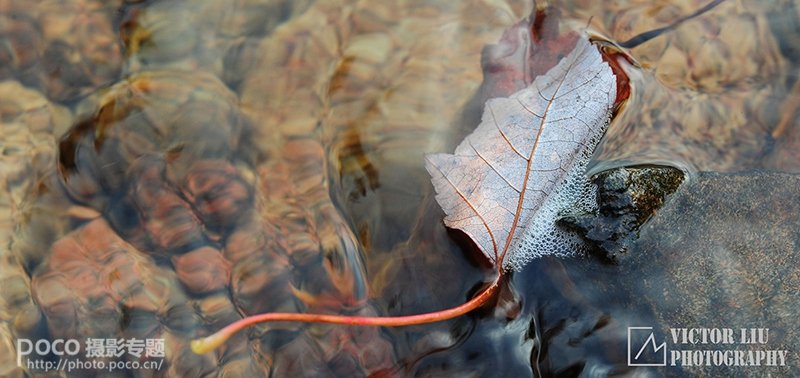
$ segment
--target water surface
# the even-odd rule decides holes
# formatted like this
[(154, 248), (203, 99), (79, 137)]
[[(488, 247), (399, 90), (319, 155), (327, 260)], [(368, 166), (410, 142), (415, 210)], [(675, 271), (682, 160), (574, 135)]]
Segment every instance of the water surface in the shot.
[[(249, 314), (270, 311), (409, 315), (461, 304), (490, 279), (491, 269), (464, 236), (445, 228), (422, 162), (425, 152), (449, 152), (477, 123), (483, 101), (481, 51), (534, 8), (528, 1), (275, 1), (72, 1), (0, 2), (0, 112), (2, 123), (2, 279), (0, 371), (11, 376), (23, 374), (12, 357), (16, 338), (164, 338), (168, 349), (163, 370), (126, 372), (119, 376), (275, 375), (280, 376), (526, 376), (689, 375), (697, 370), (627, 367), (627, 326), (679, 327), (773, 327), (772, 347), (792, 350), (793, 368), (762, 371), (777, 375), (796, 375), (798, 342), (791, 319), (800, 305), (796, 291), (797, 209), (780, 212), (778, 200), (798, 199), (792, 176), (769, 176), (756, 169), (797, 173), (800, 132), (796, 127), (798, 11), (794, 2), (724, 2), (708, 13), (628, 51), (632, 95), (613, 122), (596, 156), (595, 171), (623, 164), (667, 163), (700, 175), (641, 234), (628, 259), (615, 265), (590, 257), (540, 259), (510, 276), (496, 304), (463, 317), (438, 324), (392, 329), (283, 324), (249, 330), (212, 355), (194, 356), (186, 343)], [(704, 2), (602, 2), (556, 1), (560, 32), (589, 30), (619, 43), (700, 8)], [(753, 231), (736, 246), (723, 244), (721, 235), (738, 228)], [(712, 225), (694, 233), (676, 226), (675, 221)], [(768, 182), (775, 196), (760, 196), (748, 189)], [(762, 370), (724, 370), (721, 374), (760, 375)], [(754, 261), (774, 262), (746, 275)], [(734, 214), (756, 203), (763, 204), (741, 217)], [(729, 194), (737, 200), (726, 203), (713, 194)], [(731, 175), (705, 178), (707, 170)], [(681, 285), (711, 277), (706, 285)], [(769, 232), (772, 223), (787, 230)]]

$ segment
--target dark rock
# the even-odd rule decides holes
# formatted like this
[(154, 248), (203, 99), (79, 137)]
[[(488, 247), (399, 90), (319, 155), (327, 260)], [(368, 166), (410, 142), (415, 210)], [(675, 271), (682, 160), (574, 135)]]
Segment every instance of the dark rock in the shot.
[[(796, 315), (800, 310), (800, 204), (800, 175), (768, 172), (751, 172), (734, 174), (700, 173), (689, 178), (670, 196), (661, 209), (639, 229), (637, 238), (629, 244), (628, 253), (615, 264), (598, 264), (596, 259), (547, 257), (533, 261), (526, 269), (514, 275), (514, 283), (526, 300), (522, 315), (514, 322), (530, 321), (529, 336), (533, 343), (530, 355), (531, 366), (543, 377), (557, 374), (619, 376), (798, 376), (797, 360), (800, 343), (800, 323)], [(627, 328), (635, 326), (652, 327), (658, 342), (667, 341), (667, 350), (789, 350), (786, 367), (629, 367), (627, 359)], [(680, 328), (732, 328), (735, 333), (737, 344), (674, 344), (669, 329)], [(738, 344), (741, 328), (769, 328), (769, 341), (762, 345)], [(515, 330), (515, 322), (508, 329)]]
[[(670, 201), (640, 232), (640, 237), (620, 272), (621, 276), (638, 277), (630, 282), (630, 289), (636, 296), (652, 303), (660, 324), (671, 326), (728, 327), (737, 329), (755, 327), (770, 328), (767, 345), (737, 345), (740, 350), (784, 349), (789, 351), (787, 367), (738, 370), (746, 375), (796, 376), (798, 372), (795, 363), (800, 344), (800, 324), (796, 315), (800, 309), (800, 208), (800, 175), (757, 172), (745, 174), (702, 173), (679, 190)], [(691, 368), (693, 374), (717, 376), (730, 374), (735, 368)]]
[(635, 168), (621, 168), (603, 172), (593, 176), (592, 180), (597, 187), (597, 209), (595, 214), (570, 214), (556, 221), (560, 226), (577, 232), (588, 245), (588, 250), (606, 260), (615, 261), (624, 256), (633, 240), (637, 237), (639, 228), (662, 206), (667, 196), (673, 193), (684, 180), (683, 172), (675, 168), (667, 167), (649, 167)]

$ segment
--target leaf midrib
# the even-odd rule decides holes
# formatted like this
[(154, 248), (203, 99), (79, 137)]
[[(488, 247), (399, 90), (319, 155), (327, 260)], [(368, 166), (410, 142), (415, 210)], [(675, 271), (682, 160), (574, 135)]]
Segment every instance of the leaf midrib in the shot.
[[(495, 251), (495, 255), (500, 257), (497, 259), (498, 269), (503, 269), (504, 259), (510, 247), (512, 241), (517, 229), (517, 225), (521, 216), (521, 212), (527, 190), (527, 183), (530, 177), (531, 167), (534, 155), (536, 152), (539, 140), (542, 134), (549, 111), (556, 99), (562, 85), (573, 68), (575, 63), (579, 61), (578, 56), (584, 53), (582, 50), (569, 65), (560, 79), (558, 85), (548, 103), (541, 117), (540, 125), (529, 156), (527, 160), (525, 175), (513, 221), (506, 241), (500, 254)], [(487, 229), (491, 233), (489, 229), (489, 225), (484, 222)], [(536, 89), (541, 97), (541, 92), (538, 87)]]

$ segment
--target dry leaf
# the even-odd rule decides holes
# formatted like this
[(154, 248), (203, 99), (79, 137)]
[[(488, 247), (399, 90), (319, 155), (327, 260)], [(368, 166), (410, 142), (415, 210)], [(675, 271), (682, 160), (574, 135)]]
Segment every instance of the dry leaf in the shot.
[(606, 129), (615, 98), (616, 84), (611, 68), (602, 60), (599, 51), (584, 37), (579, 39), (574, 50), (547, 73), (536, 78), (530, 86), (506, 98), (497, 98), (486, 101), (481, 124), (456, 149), (454, 154), (435, 154), (427, 156), (426, 165), (437, 193), (436, 198), (446, 214), (444, 221), (448, 227), (459, 229), (466, 233), (496, 265), (517, 270), (534, 257), (553, 254), (569, 254), (579, 248), (579, 241), (555, 227), (554, 221), (566, 209), (588, 209), (594, 197), (594, 190), (585, 178), (586, 167), (596, 145)]

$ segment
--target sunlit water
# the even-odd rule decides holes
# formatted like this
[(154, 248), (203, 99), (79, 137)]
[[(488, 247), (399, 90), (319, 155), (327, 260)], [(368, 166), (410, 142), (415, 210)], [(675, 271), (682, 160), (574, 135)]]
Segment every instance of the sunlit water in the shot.
[[(799, 344), (793, 319), (798, 307), (792, 256), (797, 252), (796, 213), (764, 205), (748, 214), (767, 239), (741, 239), (766, 264), (754, 278), (736, 274), (754, 263), (737, 250), (678, 243), (686, 238), (707, 240), (743, 225), (703, 218), (703, 207), (683, 209), (694, 222), (719, 226), (693, 235), (661, 218), (645, 232), (628, 259), (614, 266), (589, 257), (538, 259), (510, 277), (496, 304), (445, 323), (396, 329), (362, 329), (328, 326), (281, 325), (250, 330), (213, 355), (193, 356), (186, 345), (190, 339), (213, 332), (241, 316), (267, 311), (408, 315), (459, 305), (491, 278), (491, 269), (464, 236), (444, 228), (422, 160), (426, 152), (449, 152), (477, 124), (482, 104), (481, 50), (532, 10), (528, 1), (181, 1), (109, 2), (73, 0), (60, 2), (0, 2), (0, 56), (2, 143), (3, 225), (0, 375), (19, 375), (13, 345), (16, 338), (165, 338), (168, 351), (163, 371), (124, 372), (118, 376), (278, 375), (517, 376), (684, 375), (692, 370), (628, 367), (626, 327), (773, 327), (774, 345), (792, 350), (795, 370), (767, 370), (778, 375), (797, 373)], [(613, 122), (596, 156), (595, 171), (623, 164), (663, 163), (694, 172), (797, 171), (800, 134), (795, 126), (798, 10), (795, 4), (727, 1), (710, 12), (629, 51), (632, 96)], [(671, 3), (566, 1), (556, 4), (563, 33), (586, 27), (614, 42), (663, 26), (705, 4), (699, 0)], [(732, 284), (716, 291), (680, 284), (712, 276)], [(671, 250), (676, 245), (699, 249), (697, 262)], [(750, 285), (772, 294), (757, 307)], [(788, 224), (786, 232), (768, 233), (770, 222)], [(724, 191), (727, 181), (710, 181), (709, 191)], [(770, 187), (791, 186), (795, 181), (775, 179)], [(740, 294), (742, 306), (716, 307), (715, 302), (734, 303)], [(733, 322), (723, 313), (744, 306)], [(685, 302), (657, 294), (679, 292)], [(792, 190), (774, 194), (791, 202)], [(742, 205), (756, 197), (738, 196)]]

